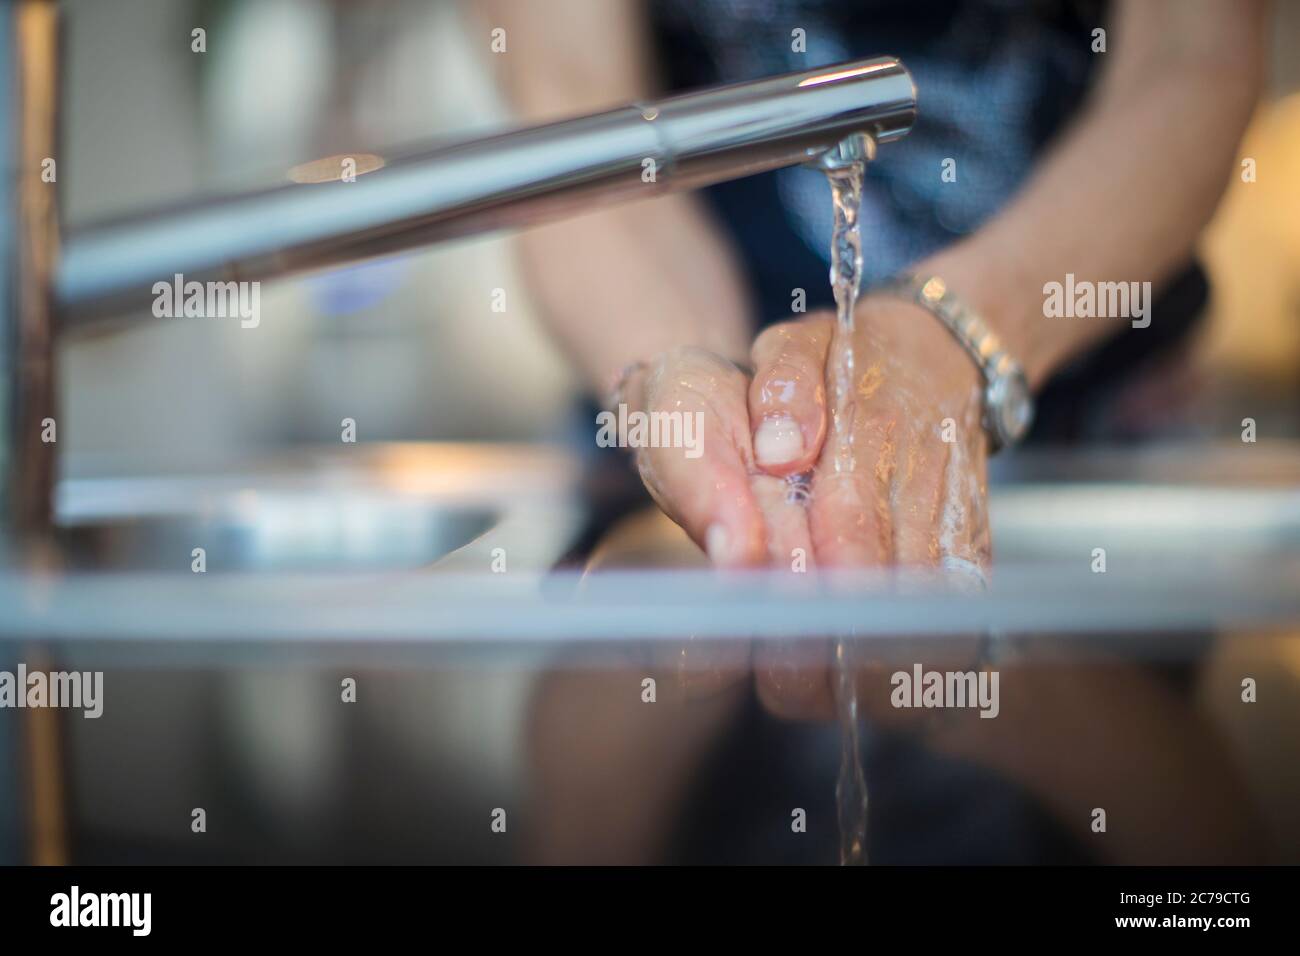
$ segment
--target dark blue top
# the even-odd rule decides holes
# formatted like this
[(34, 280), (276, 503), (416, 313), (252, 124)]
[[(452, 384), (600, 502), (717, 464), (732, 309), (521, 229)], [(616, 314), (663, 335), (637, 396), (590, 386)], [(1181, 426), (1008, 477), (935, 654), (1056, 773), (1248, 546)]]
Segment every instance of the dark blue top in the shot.
[[(664, 93), (808, 69), (883, 53), (899, 57), (912, 73), (918, 89), (917, 121), (906, 138), (882, 148), (867, 174), (861, 210), (865, 285), (896, 273), (980, 227), (1016, 193), (1048, 145), (1079, 110), (1106, 54), (1092, 52), (1093, 30), (1107, 22), (1104, 0), (649, 0), (649, 13)], [(790, 318), (793, 289), (804, 288), (809, 309), (833, 305), (828, 278), (831, 199), (824, 175), (798, 166), (705, 189), (706, 198), (739, 251), (764, 322)], [(1119, 323), (1116, 337), (1063, 373), (1040, 396), (1036, 438), (1077, 436), (1090, 430), (1075, 419), (1093, 390), (1112, 390), (1115, 381), (1184, 333), (1206, 300), (1205, 278), (1191, 266), (1154, 305), (1152, 327), (1130, 336)], [(956, 181), (944, 182), (944, 159), (955, 160)], [(794, 51), (792, 31), (802, 28), (806, 52)]]

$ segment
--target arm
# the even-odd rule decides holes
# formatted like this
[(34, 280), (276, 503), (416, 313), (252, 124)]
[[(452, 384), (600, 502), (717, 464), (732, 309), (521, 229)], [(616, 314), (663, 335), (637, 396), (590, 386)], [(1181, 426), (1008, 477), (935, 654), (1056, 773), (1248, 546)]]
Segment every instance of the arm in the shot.
[[(756, 484), (756, 462), (788, 471), (812, 467), (825, 426), (824, 396), (816, 390), (806, 396), (782, 387), (792, 374), (820, 382), (825, 339), (768, 335), (755, 344), (752, 359), (759, 370), (753, 382), (734, 363), (751, 358), (751, 311), (733, 254), (694, 196), (678, 195), (611, 207), (525, 232), (518, 241), (522, 264), (544, 319), (583, 374), (587, 386), (603, 398), (622, 369), (633, 368), (618, 396), (629, 410), (703, 415), (701, 456), (689, 457), (679, 448), (637, 450), (638, 470), (654, 498), (719, 565), (761, 563), (770, 548), (764, 510), (781, 506), (777, 477)], [(647, 99), (653, 86), (637, 0), (492, 0), (480, 6), (482, 28), (505, 27), (508, 51), (494, 56), (506, 92), (523, 122), (537, 123)], [(785, 517), (781, 541), (799, 533), (799, 523)], [(775, 420), (755, 443), (750, 423)]]
[[(1043, 286), (1073, 273), (1079, 280), (1162, 282), (1187, 257), (1220, 196), (1259, 89), (1264, 5), (1258, 1), (1230, 5), (1209, 0), (1129, 0), (1118, 7), (1107, 63), (1090, 103), (1009, 206), (980, 231), (918, 265), (919, 274), (937, 273), (979, 311), (1037, 387), (1064, 361), (1116, 327), (1112, 321), (1045, 319)], [(811, 522), (814, 547), (825, 563), (984, 566), (989, 556), (984, 484), (986, 444), (980, 422), (982, 404), (975, 365), (934, 318), (908, 303), (870, 295), (860, 303), (855, 341), (859, 368), (873, 372), (872, 389), (859, 402), (852, 431), (875, 466), (863, 480), (815, 489)], [(957, 425), (958, 440), (939, 441), (938, 426), (949, 418)], [(849, 531), (843, 531), (851, 514), (866, 513)]]
[(924, 263), (917, 271), (940, 274), (984, 315), (1024, 365), (1032, 386), (1041, 385), (1051, 371), (1115, 327), (1102, 321), (1056, 321), (1043, 319), (1043, 285), (1072, 273), (1081, 281), (1151, 281), (1157, 289), (1188, 256), (1229, 180), (1238, 145), (1259, 94), (1264, 53), (1264, 3), (1259, 0), (1228, 4), (1209, 0), (1125, 0), (1110, 27), (1106, 64), (1088, 107), (1015, 200), (982, 230)]
[[(1259, 0), (1230, 4), (1206, 0), (1126, 0), (1109, 32), (1109, 58), (1089, 104), (1013, 201), (987, 226), (915, 267), (918, 274), (937, 274), (982, 314), (1037, 387), (1063, 363), (1117, 327), (1111, 320), (1045, 318), (1043, 286), (1073, 273), (1079, 280), (1163, 282), (1187, 258), (1229, 179), (1237, 147), (1260, 90), (1265, 5)], [(808, 528), (819, 565), (939, 567), (956, 575), (986, 570), (992, 552), (986, 510), (986, 439), (980, 422), (982, 403), (976, 366), (934, 317), (908, 302), (869, 295), (859, 302), (854, 340), (857, 401), (851, 429), (859, 467), (849, 478), (835, 474), (825, 455), (813, 488)], [(775, 710), (829, 715), (833, 698), (826, 673), (811, 676), (798, 700), (771, 678), (760, 654), (759, 689)], [(833, 424), (826, 448), (838, 437)]]
[[(602, 394), (622, 368), (680, 346), (699, 346), (736, 361), (746, 358), (749, 349), (748, 308), (732, 253), (692, 195), (675, 195), (652, 201), (619, 205), (523, 232), (518, 247), (524, 269), (545, 321), (583, 372), (587, 385)], [(483, 5), (483, 22), (507, 29), (507, 53), (494, 56), (506, 94), (522, 122), (537, 123), (585, 114), (650, 98), (653, 84), (638, 3), (633, 0), (547, 0), (493, 0)]]

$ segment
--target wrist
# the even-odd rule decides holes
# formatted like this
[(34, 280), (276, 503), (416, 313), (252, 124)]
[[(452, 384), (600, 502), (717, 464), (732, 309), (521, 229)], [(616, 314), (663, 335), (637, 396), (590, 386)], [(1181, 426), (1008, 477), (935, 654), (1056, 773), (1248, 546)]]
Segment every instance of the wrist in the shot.
[[(878, 290), (884, 295), (899, 298), (923, 310), (964, 352), (969, 365), (975, 369), (982, 387), (972, 393), (983, 395), (983, 423), (994, 451), (1020, 441), (1027, 432), (1033, 417), (1033, 405), (1029, 385), (1017, 358), (1009, 351), (1007, 344), (978, 311), (952, 289), (942, 275), (921, 273), (897, 277), (884, 283)], [(937, 369), (938, 381), (945, 381), (944, 371)]]
[(964, 398), (974, 393), (983, 380), (979, 366), (937, 318), (915, 302), (888, 294), (868, 294), (858, 304), (856, 316), (857, 327), (864, 330), (876, 340), (876, 350), (910, 366), (923, 369), (935, 388)]
[(1045, 335), (1046, 327), (1035, 319), (1041, 317), (1041, 303), (1034, 287), (1003, 264), (966, 248), (956, 247), (919, 263), (912, 271), (919, 275), (938, 275), (944, 279), (948, 287), (979, 315), (1001, 342), (1005, 350), (1021, 367), (1032, 391), (1037, 391), (1064, 357), (1059, 339)]

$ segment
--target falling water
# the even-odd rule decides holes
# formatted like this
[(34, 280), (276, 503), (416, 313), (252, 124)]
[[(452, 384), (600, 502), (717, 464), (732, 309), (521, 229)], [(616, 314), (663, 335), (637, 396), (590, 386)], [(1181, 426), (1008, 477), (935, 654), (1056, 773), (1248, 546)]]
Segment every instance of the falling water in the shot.
[[(858, 487), (850, 476), (855, 469), (853, 423), (855, 413), (853, 335), (855, 307), (862, 274), (861, 238), (858, 219), (865, 164), (861, 161), (839, 164), (827, 169), (834, 207), (830, 278), (837, 309), (837, 319), (830, 352), (833, 394), (831, 427), (832, 453), (828, 461), (833, 474), (846, 477), (851, 488)], [(860, 746), (861, 722), (850, 639), (837, 638), (834, 647), (834, 697), (841, 730), (841, 761), (836, 791), (841, 865), (862, 865), (866, 863), (867, 793)]]

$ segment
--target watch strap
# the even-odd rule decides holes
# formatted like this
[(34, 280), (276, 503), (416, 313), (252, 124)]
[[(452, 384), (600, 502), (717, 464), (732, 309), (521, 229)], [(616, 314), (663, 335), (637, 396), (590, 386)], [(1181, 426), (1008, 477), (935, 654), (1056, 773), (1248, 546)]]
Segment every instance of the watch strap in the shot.
[(1023, 383), (1024, 377), (1022, 368), (1005, 349), (1000, 339), (979, 314), (950, 289), (943, 277), (905, 274), (887, 280), (871, 291), (896, 296), (912, 301), (939, 319), (977, 365), (986, 385), (986, 427), (995, 451), (1005, 443), (1005, 438), (988, 420), (996, 410), (987, 407), (990, 383), (1008, 378), (1017, 378)]

